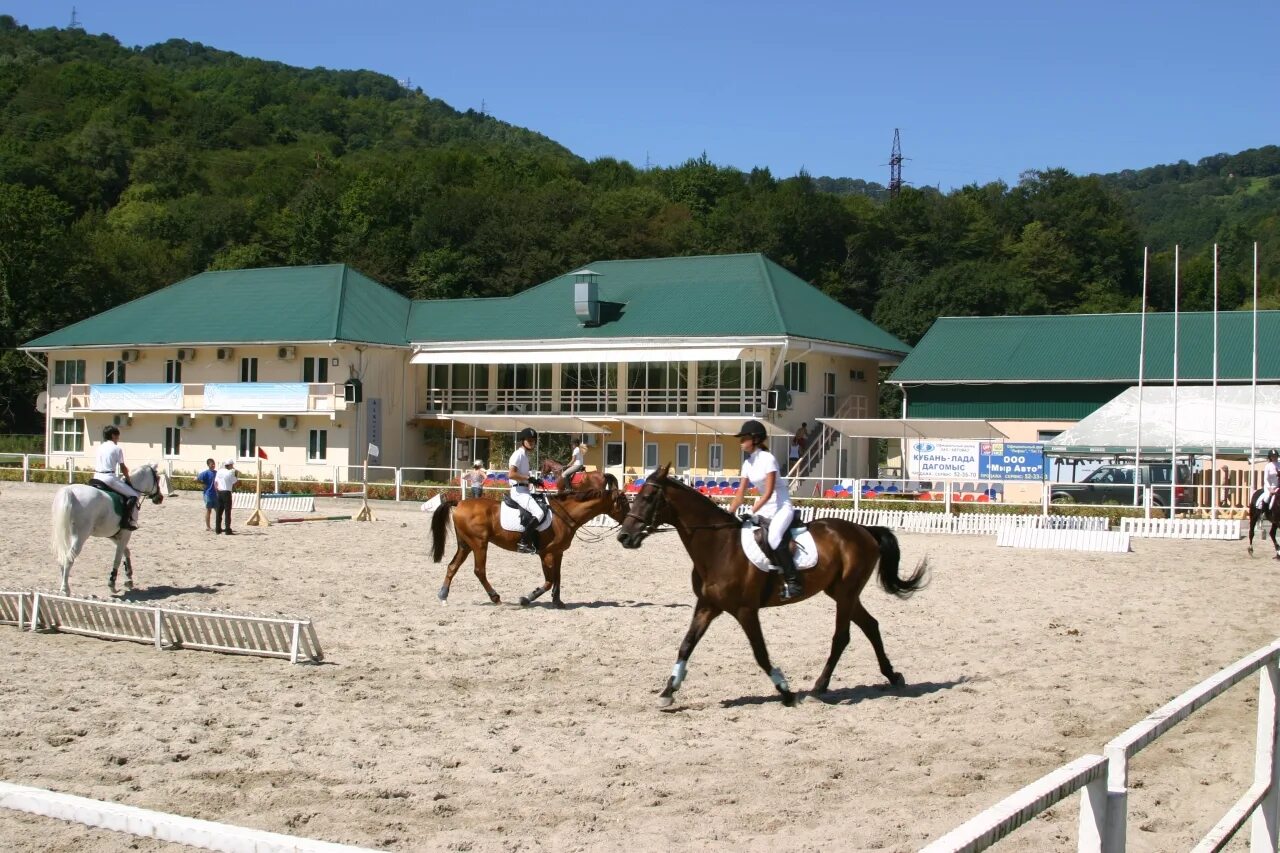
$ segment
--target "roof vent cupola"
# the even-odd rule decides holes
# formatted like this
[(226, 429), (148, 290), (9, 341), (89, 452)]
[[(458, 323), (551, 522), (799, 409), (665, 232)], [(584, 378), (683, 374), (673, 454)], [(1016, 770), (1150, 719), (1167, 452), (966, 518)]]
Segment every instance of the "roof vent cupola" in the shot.
[(574, 278), (574, 297), (575, 313), (582, 325), (588, 327), (600, 325), (600, 306), (598, 294), (598, 280), (599, 274), (589, 269), (584, 268), (572, 274)]

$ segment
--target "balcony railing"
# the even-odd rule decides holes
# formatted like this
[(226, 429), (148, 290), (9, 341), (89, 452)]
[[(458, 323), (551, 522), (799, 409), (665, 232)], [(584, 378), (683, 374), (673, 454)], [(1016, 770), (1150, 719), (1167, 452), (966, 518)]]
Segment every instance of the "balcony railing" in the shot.
[[(581, 415), (611, 415), (621, 413), (655, 415), (695, 414), (760, 416), (763, 412), (762, 392), (756, 390), (678, 389), (563, 389), (556, 393), (545, 389), (447, 390), (427, 389), (420, 412), (424, 414), (459, 413), (500, 414), (521, 412)], [(690, 410), (691, 401), (695, 408)]]
[[(344, 385), (331, 383), (219, 383), (175, 384), (124, 383), (116, 385), (68, 385), (64, 400), (66, 412), (174, 413), (193, 412), (298, 413), (326, 413), (342, 411), (347, 408)], [(55, 386), (52, 397), (55, 402), (59, 395)]]

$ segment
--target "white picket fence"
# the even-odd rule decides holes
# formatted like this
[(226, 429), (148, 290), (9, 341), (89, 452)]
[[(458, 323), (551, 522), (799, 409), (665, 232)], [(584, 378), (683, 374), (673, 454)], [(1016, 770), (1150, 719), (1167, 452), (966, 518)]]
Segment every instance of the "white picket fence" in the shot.
[(1121, 523), (1121, 530), (1137, 538), (1169, 538), (1239, 540), (1243, 536), (1241, 521), (1232, 519), (1152, 519), (1122, 518)]
[(311, 620), (199, 611), (66, 596), (45, 592), (0, 591), (0, 624), (12, 624), (35, 631), (49, 631), (148, 644), (157, 649), (191, 649), (280, 658), (296, 663), (303, 661), (320, 662), (324, 656)]
[(993, 534), (1006, 529), (1024, 529), (1087, 530), (1104, 531), (1109, 529), (1109, 520), (1104, 516), (1049, 516), (1024, 514), (964, 513), (955, 516), (955, 525), (953, 531), (958, 534)]
[(1259, 672), (1254, 779), (1250, 786), (1193, 850), (1198, 851), (1221, 851), (1251, 817), (1250, 850), (1254, 853), (1276, 853), (1280, 826), (1280, 762), (1277, 749), (1280, 724), (1280, 643), (1279, 639), (1203, 681), (1154, 712), (1106, 745), (1103, 756), (1087, 755), (1055, 771), (1010, 796), (924, 848), (925, 853), (976, 853), (989, 847), (1076, 791), (1082, 792), (1077, 851), (1092, 853), (1124, 853), (1127, 837), (1128, 764), (1135, 755), (1199, 709), (1252, 674)]
[(1007, 528), (997, 531), (997, 546), (1017, 548), (1124, 553), (1130, 552), (1130, 534), (1120, 532), (1089, 530), (1067, 530), (1049, 529)]

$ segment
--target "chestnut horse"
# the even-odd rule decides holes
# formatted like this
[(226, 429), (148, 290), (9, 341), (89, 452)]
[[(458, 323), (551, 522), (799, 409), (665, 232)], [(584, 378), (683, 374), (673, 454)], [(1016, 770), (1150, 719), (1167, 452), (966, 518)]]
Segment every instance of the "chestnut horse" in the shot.
[[(613, 475), (594, 473), (585, 476), (578, 489), (559, 494), (548, 494), (548, 506), (554, 517), (552, 525), (540, 534), (538, 549), (544, 575), (544, 584), (519, 600), (526, 606), (550, 589), (554, 607), (563, 607), (560, 592), (562, 558), (565, 551), (572, 545), (576, 531), (586, 522), (599, 515), (608, 515), (621, 524), (629, 509), (628, 499)], [(499, 521), (500, 501), (488, 498), (462, 500), (445, 499), (434, 513), (432, 520), (432, 561), (439, 564), (443, 555), (446, 537), (445, 528), (450, 511), (454, 506), (454, 527), (458, 548), (447, 567), (444, 582), (437, 595), (441, 603), (446, 603), (454, 576), (469, 554), (474, 554), (474, 572), (494, 604), (500, 603), (500, 597), (487, 580), (486, 569), (487, 548), (491, 544), (512, 551), (516, 550), (522, 533), (504, 530)]]
[(828, 661), (811, 691), (817, 695), (825, 692), (850, 635), (849, 621), (856, 623), (871, 642), (881, 670), (892, 686), (904, 686), (905, 678), (893, 668), (885, 652), (877, 621), (869, 614), (858, 598), (879, 565), (879, 580), (886, 592), (905, 599), (926, 585), (927, 561), (923, 561), (911, 576), (899, 578), (900, 549), (893, 532), (884, 527), (864, 527), (838, 519), (818, 519), (808, 525), (818, 550), (817, 566), (800, 572), (804, 595), (783, 601), (775, 574), (763, 572), (748, 561), (740, 546), (741, 522), (694, 489), (668, 477), (669, 464), (650, 476), (637, 496), (617, 538), (625, 548), (639, 548), (647, 535), (664, 523), (674, 526), (693, 562), (692, 587), (697, 598), (691, 624), (681, 644), (673, 672), (659, 698), (659, 707), (669, 707), (685, 676), (689, 657), (712, 621), (724, 611), (734, 616), (748, 637), (757, 663), (770, 676), (785, 705), (793, 705), (796, 698), (780, 669), (771, 664), (759, 620), (759, 608), (789, 605), (823, 591), (836, 601), (836, 628)]

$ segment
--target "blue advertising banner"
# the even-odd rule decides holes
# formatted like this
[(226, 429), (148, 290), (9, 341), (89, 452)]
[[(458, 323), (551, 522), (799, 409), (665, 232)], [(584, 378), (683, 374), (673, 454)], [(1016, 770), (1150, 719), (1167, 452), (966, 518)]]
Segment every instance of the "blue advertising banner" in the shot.
[(1043, 443), (1020, 443), (997, 441), (981, 441), (979, 445), (979, 479), (985, 479), (1011, 481), (1041, 481), (1045, 479), (1045, 460)]

